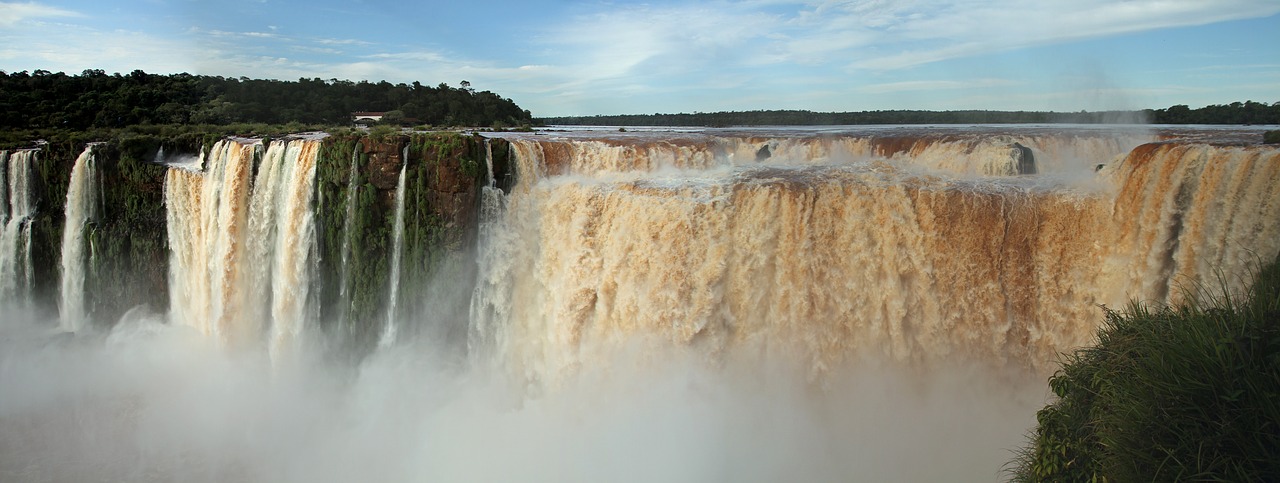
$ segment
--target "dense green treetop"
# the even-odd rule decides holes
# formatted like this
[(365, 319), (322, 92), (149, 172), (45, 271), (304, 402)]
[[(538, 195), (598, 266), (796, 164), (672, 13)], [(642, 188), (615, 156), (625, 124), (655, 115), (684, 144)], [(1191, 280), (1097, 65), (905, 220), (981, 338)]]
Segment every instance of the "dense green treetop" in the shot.
[(556, 117), (537, 119), (542, 123), (556, 125), (654, 126), (736, 126), (759, 125), (854, 125), (877, 124), (972, 124), (999, 123), (1145, 123), (1168, 124), (1280, 124), (1280, 102), (1270, 104), (1249, 101), (1191, 109), (1185, 105), (1177, 105), (1164, 109), (1132, 111), (1068, 112), (968, 110), (955, 111), (896, 110), (851, 112), (817, 112), (798, 110), (765, 110), (732, 112)]
[(80, 129), (120, 127), (143, 124), (168, 124), (293, 123), (341, 125), (350, 123), (353, 111), (395, 111), (401, 120), (440, 126), (513, 126), (531, 123), (531, 114), (508, 99), (488, 91), (475, 92), (465, 80), (457, 89), (442, 83), (434, 87), (400, 83), (311, 79), (287, 81), (180, 74), (158, 75), (136, 70), (126, 75), (109, 75), (101, 70), (86, 70), (77, 76), (38, 70), (32, 72), (0, 73), (0, 128), (17, 129), (48, 128)]

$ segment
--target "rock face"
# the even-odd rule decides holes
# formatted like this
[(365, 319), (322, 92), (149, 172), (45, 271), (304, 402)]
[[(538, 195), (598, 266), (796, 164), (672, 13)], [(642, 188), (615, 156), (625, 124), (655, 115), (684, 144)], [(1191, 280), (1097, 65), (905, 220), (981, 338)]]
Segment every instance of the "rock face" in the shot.
[[(319, 318), (322, 325), (345, 323), (354, 331), (378, 318), (385, 301), (393, 217), (397, 204), (396, 189), (402, 166), (406, 177), (402, 283), (407, 298), (415, 298), (430, 280), (447, 277), (464, 286), (473, 276), (474, 260), (460, 256), (475, 243), (480, 187), (487, 182), (486, 143), (491, 145), (497, 186), (508, 188), (515, 178), (509, 171), (506, 141), (452, 133), (417, 133), (376, 139), (360, 133), (333, 134), (323, 140), (317, 159), (316, 200), (317, 234), (321, 251), (319, 274), (323, 284)], [(71, 168), (87, 141), (105, 141), (95, 150), (101, 176), (101, 210), (85, 230), (93, 261), (86, 271), (86, 314), (93, 325), (112, 324), (134, 306), (148, 306), (151, 313), (165, 313), (168, 306), (169, 245), (164, 204), (166, 174), (170, 168), (163, 162), (193, 162), (216, 138), (187, 137), (179, 139), (133, 134), (107, 140), (87, 139), (55, 140), (42, 145), (32, 169), (33, 202), (37, 212), (32, 222), (32, 250), (31, 305), (43, 318), (58, 316), (59, 247), (65, 221), (63, 215)], [(344, 267), (343, 244), (348, 250)]]
[(1011, 148), (1016, 174), (1025, 175), (1037, 174), (1037, 169), (1033, 152), (1030, 148), (1016, 142), (1011, 145)]
[(769, 146), (766, 144), (761, 147), (756, 153), (755, 158), (757, 162), (763, 161), (769, 159), (771, 156), (771, 152)]
[(369, 182), (380, 191), (393, 191), (396, 187), (401, 166), (403, 161), (402, 143), (398, 140), (377, 140), (362, 137), (359, 142), (362, 148), (361, 153), (367, 157), (366, 168)]
[[(359, 171), (367, 176), (367, 181), (375, 190), (387, 209), (393, 208), (396, 202), (394, 196), (402, 166), (407, 162), (406, 175), (409, 182), (408, 197), (414, 200), (420, 213), (440, 220), (443, 227), (450, 228), (449, 237), (455, 241), (463, 241), (465, 228), (474, 226), (477, 210), (479, 188), (484, 181), (486, 157), (483, 138), (450, 133), (420, 133), (407, 136), (378, 140), (366, 137), (360, 138), (358, 154), (364, 161)], [(504, 174), (508, 168), (505, 162), (505, 141), (494, 139), (488, 141), (501, 145), (495, 150), (504, 162), (494, 168)], [(342, 139), (334, 138), (333, 143), (340, 143)]]
[[(320, 270), (325, 281), (321, 323), (338, 326), (348, 334), (350, 352), (360, 354), (371, 348), (389, 302), (393, 232), (397, 231), (395, 212), (403, 203), (401, 262), (397, 306), (405, 314), (428, 312), (465, 315), (467, 296), (433, 297), (428, 294), (442, 292), (441, 283), (450, 288), (469, 287), (474, 279), (474, 258), (468, 254), (475, 243), (480, 187), (487, 182), (486, 153), (494, 152), (495, 178), (509, 179), (505, 140), (489, 139), (491, 149), (487, 151), (485, 138), (454, 133), (416, 133), (377, 139), (355, 135), (337, 135), (326, 138), (318, 163), (318, 189), (324, 206), (319, 210), (322, 253)], [(404, 200), (398, 200), (396, 190), (403, 167), (405, 179)], [(350, 179), (354, 157), (355, 183)]]
[[(163, 208), (163, 181), (166, 168), (151, 161), (166, 140), (157, 136), (131, 135), (110, 140), (96, 148), (100, 177), (99, 212), (84, 230), (89, 263), (85, 271), (85, 312), (91, 320), (114, 322), (126, 311), (141, 305), (159, 313), (165, 309), (168, 297), (165, 216)], [(39, 145), (30, 180), (34, 215), (31, 222), (31, 254), (33, 271), (28, 289), (31, 296), (28, 302), (39, 318), (55, 318), (59, 315), (60, 250), (65, 221), (64, 216), (70, 174), (76, 158), (87, 146), (82, 140), (55, 140)], [(195, 145), (186, 148), (195, 151)]]

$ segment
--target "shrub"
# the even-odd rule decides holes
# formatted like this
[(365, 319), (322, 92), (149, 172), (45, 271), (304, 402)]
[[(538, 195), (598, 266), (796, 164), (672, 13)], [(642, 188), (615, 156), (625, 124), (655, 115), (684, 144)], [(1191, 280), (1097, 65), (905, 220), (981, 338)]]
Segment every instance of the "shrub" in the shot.
[(1022, 450), (1011, 471), (1014, 481), (1172, 481), (1177, 480), (1280, 481), (1280, 269), (1274, 262), (1261, 271), (1251, 291), (1241, 298), (1221, 297), (1203, 303), (1194, 301), (1182, 307), (1149, 308), (1135, 303), (1122, 312), (1108, 310), (1096, 344), (1068, 355), (1062, 368), (1050, 380), (1050, 387), (1058, 399), (1037, 413), (1038, 424), (1028, 448)]
[(381, 142), (386, 141), (400, 134), (400, 129), (394, 126), (386, 124), (380, 124), (374, 126), (369, 132), (369, 137), (374, 140)]
[(1266, 131), (1264, 134), (1264, 143), (1269, 144), (1276, 144), (1280, 143), (1280, 130), (1274, 130), (1270, 131)]

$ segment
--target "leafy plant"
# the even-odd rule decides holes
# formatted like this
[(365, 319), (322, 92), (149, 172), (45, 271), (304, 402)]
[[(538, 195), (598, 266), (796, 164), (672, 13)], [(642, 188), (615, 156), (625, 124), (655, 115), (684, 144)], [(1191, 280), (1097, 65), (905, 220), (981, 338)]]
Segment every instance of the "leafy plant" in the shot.
[(1280, 266), (1273, 262), (1259, 272), (1252, 289), (1246, 294), (1194, 298), (1182, 307), (1148, 307), (1134, 303), (1122, 312), (1108, 310), (1096, 344), (1068, 355), (1061, 369), (1049, 381), (1057, 400), (1037, 413), (1038, 425), (1030, 443), (1011, 465), (1014, 481), (1280, 481)]

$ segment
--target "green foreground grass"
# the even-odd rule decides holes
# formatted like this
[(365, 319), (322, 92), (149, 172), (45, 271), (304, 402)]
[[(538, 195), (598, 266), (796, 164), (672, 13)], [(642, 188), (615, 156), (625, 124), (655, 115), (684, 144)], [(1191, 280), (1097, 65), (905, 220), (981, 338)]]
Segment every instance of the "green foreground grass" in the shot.
[(1062, 367), (1048, 382), (1058, 399), (1037, 413), (1038, 425), (1029, 443), (1010, 464), (1009, 473), (1014, 481), (1280, 481), (1280, 267), (1274, 262), (1260, 270), (1250, 291), (1235, 297), (1202, 297), (1180, 307), (1153, 308), (1134, 303), (1123, 311), (1108, 310), (1096, 344), (1066, 356)]

